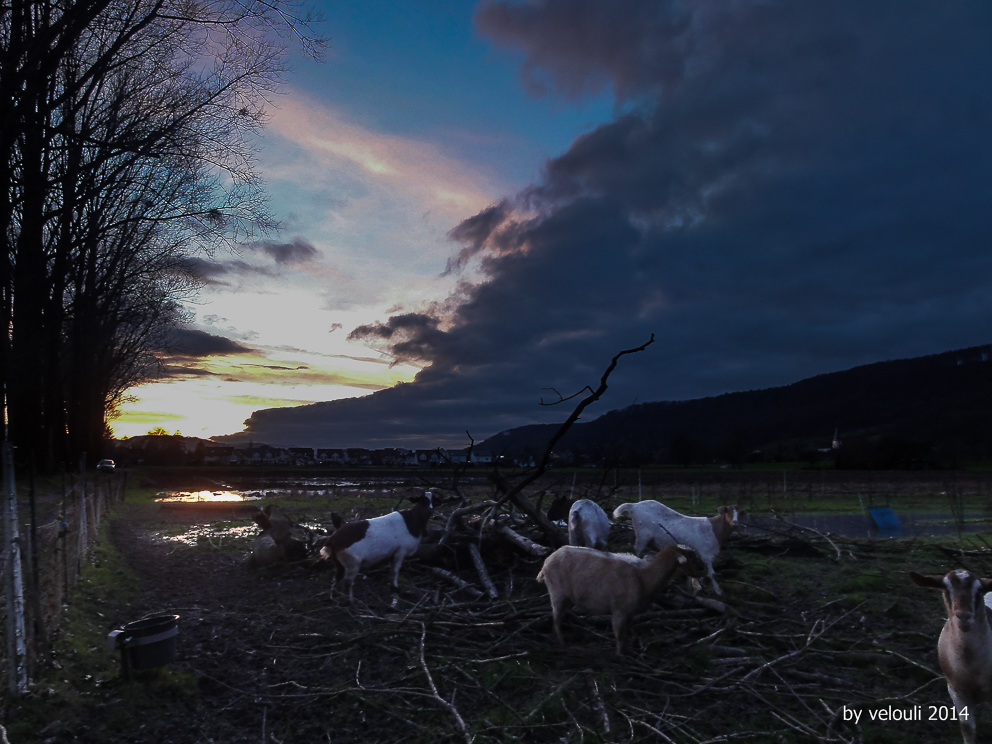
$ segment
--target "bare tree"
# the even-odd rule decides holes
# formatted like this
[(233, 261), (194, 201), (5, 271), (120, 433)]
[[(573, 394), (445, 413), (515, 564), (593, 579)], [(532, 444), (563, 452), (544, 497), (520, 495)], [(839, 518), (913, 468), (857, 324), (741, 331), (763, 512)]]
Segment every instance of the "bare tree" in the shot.
[(283, 79), (285, 35), (294, 34), (307, 52), (317, 55), (321, 41), (310, 29), (314, 20), (293, 3), (172, 0), (103, 0), (68, 4), (15, 2), (0, 8), (0, 91), (11, 106), (0, 127), (0, 182), (8, 199), (0, 201), (0, 230), (6, 247), (0, 266), (0, 320), (8, 330), (0, 342), (0, 380), (4, 387), (10, 437), (26, 452), (67, 455), (93, 448), (103, 430), (105, 410), (150, 369), (148, 356), (166, 328), (177, 320), (178, 301), (192, 286), (182, 258), (193, 252), (232, 246), (272, 227), (254, 161), (251, 138), (262, 125), (264, 106)]

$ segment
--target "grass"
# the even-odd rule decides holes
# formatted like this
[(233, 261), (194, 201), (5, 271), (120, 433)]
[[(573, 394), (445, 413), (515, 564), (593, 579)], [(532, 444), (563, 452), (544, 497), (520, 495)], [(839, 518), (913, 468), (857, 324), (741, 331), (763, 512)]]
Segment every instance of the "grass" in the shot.
[(50, 658), (42, 669), (33, 670), (33, 693), (17, 701), (7, 701), (6, 716), (8, 737), (12, 742), (61, 741), (84, 730), (86, 740), (94, 741), (134, 735), (147, 717), (157, 715), (188, 698), (197, 689), (192, 675), (166, 667), (139, 673), (143, 685), (125, 684), (121, 678), (120, 656), (107, 651), (107, 632), (121, 624), (115, 619), (128, 616), (128, 610), (139, 588), (137, 579), (124, 557), (118, 553), (108, 535), (108, 524), (105, 520), (94, 551), (92, 563), (84, 568), (71, 602), (65, 609), (60, 626), (52, 639)]
[[(745, 729), (773, 733), (750, 740), (809, 741), (771, 714), (773, 709), (799, 714), (803, 699), (822, 715), (821, 700), (833, 710), (848, 704), (867, 709), (884, 705), (947, 704), (946, 690), (935, 680), (937, 636), (944, 619), (939, 594), (915, 587), (907, 578), (908, 570), (940, 574), (960, 566), (992, 576), (992, 553), (950, 557), (940, 546), (978, 552), (992, 533), (931, 539), (837, 540), (844, 552), (840, 560), (822, 539), (810, 539), (820, 556), (793, 557), (780, 551), (767, 554), (732, 544), (719, 560), (718, 571), (728, 604), (726, 615), (687, 615), (673, 619), (655, 608), (635, 623), (635, 659), (615, 659), (608, 625), (572, 617), (566, 624), (569, 650), (564, 654), (548, 642), (550, 626), (541, 588), (518, 576), (515, 595), (502, 600), (522, 617), (512, 623), (444, 630), (430, 624), (443, 617), (428, 605), (400, 604), (399, 615), (414, 618), (405, 626), (392, 615), (364, 616), (357, 627), (339, 621), (352, 617), (314, 612), (322, 641), (350, 656), (347, 677), (326, 679), (327, 698), (316, 700), (337, 742), (374, 720), (395, 741), (457, 740), (449, 714), (419, 698), (351, 692), (359, 659), (382, 675), (378, 685), (425, 690), (409, 625), (426, 612), (428, 663), (441, 694), (454, 699), (479, 742), (520, 741), (656, 741), (651, 725), (680, 743)], [(145, 675), (137, 686), (121, 683), (118, 657), (106, 652), (106, 633), (120, 618), (128, 619), (138, 585), (125, 557), (118, 554), (104, 532), (54, 643), (54, 665), (38, 671), (36, 694), (8, 706), (5, 717), (11, 742), (141, 740), (141, 726), (152, 718), (180, 721), (201, 703), (196, 675), (171, 666)], [(953, 723), (862, 722), (860, 732), (866, 742), (956, 742), (961, 739)], [(349, 493), (344, 500), (295, 498), (275, 501), (287, 513), (322, 516), (332, 508), (342, 511), (383, 510), (384, 500)], [(113, 518), (148, 517), (161, 486), (134, 479)], [(744, 649), (750, 661), (722, 684), (727, 689), (686, 699), (679, 696), (735, 668), (718, 652), (720, 646)], [(664, 499), (680, 510), (711, 514), (722, 499), (711, 492), (693, 506), (690, 493), (671, 491)], [(281, 742), (313, 740), (313, 722), (285, 719), (270, 729)], [(802, 654), (745, 683), (740, 679), (751, 670), (800, 649), (814, 629), (835, 623)], [(905, 494), (891, 497), (897, 512), (931, 510), (937, 494)], [(199, 541), (196, 551), (228, 557), (247, 543), (215, 539)], [(849, 494), (817, 497), (804, 503), (834, 514), (853, 499)], [(604, 736), (592, 699), (592, 681), (608, 712), (615, 736)], [(264, 643), (271, 626), (260, 623), (237, 642)], [(962, 500), (965, 511), (987, 511), (986, 497), (967, 493)], [(301, 666), (311, 662), (306, 635), (292, 638)], [(437, 584), (414, 565), (402, 575), (408, 586), (419, 577), (427, 586)], [(804, 682), (803, 673), (847, 680), (842, 684)], [(151, 526), (174, 534), (189, 527), (162, 522)], [(528, 656), (495, 661), (486, 658), (523, 652)], [(988, 733), (992, 718), (986, 710), (979, 729)], [(752, 514), (768, 513), (755, 497)], [(854, 729), (838, 724), (836, 731), (852, 737)], [(259, 587), (277, 580), (258, 573)], [(226, 523), (211, 526), (206, 535), (217, 535)], [(509, 645), (499, 645), (514, 631), (519, 633)], [(628, 541), (611, 547), (627, 551)], [(719, 630), (718, 639), (700, 642)]]

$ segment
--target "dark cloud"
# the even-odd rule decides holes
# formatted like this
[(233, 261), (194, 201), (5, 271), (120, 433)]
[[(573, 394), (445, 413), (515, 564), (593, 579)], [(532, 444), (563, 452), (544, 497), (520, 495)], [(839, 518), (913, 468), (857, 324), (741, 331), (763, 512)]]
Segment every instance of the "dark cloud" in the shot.
[(475, 21), (480, 30), (501, 46), (523, 49), (528, 56), (520, 71), (524, 84), (533, 94), (542, 95), (555, 91), (573, 99), (588, 93), (597, 93), (612, 82), (621, 97), (636, 89), (669, 89), (683, 78), (696, 55), (701, 40), (696, 28), (706, 10), (681, 2), (622, 0), (606, 3), (595, 0), (547, 0), (543, 2), (494, 2), (486, 0), (477, 9)]
[[(225, 284), (228, 277), (244, 277), (249, 276), (274, 277), (278, 276), (278, 270), (269, 266), (258, 266), (240, 259), (221, 261), (210, 260), (199, 257), (188, 257), (183, 260), (181, 268), (185, 273), (208, 284)], [(296, 236), (289, 243), (277, 243), (266, 241), (253, 242), (242, 246), (248, 250), (264, 254), (278, 266), (303, 264), (311, 262), (322, 254), (303, 237)]]
[(223, 282), (217, 281), (229, 272), (229, 268), (225, 264), (197, 257), (187, 257), (182, 260), (182, 270), (187, 274), (195, 278), (208, 284), (218, 284)]
[(166, 350), (174, 357), (199, 358), (212, 356), (253, 353), (252, 349), (225, 337), (219, 336), (195, 329), (182, 328), (174, 330), (170, 336)]
[(495, 42), (524, 51), (523, 73), (533, 89), (570, 98), (610, 87), (617, 99), (617, 117), (587, 133), (545, 165), (543, 178), (516, 196), (467, 219), (449, 234), (460, 246), (448, 269), (456, 271), (477, 259), (485, 278), (461, 290), (458, 305), (448, 313), (404, 314), (351, 332), (402, 358), (426, 363), (414, 382), (361, 399), (253, 415), (249, 429), (264, 437), (264, 427), (306, 421), (310, 431), (360, 438), (417, 437), (421, 432), (456, 443), (468, 427), (477, 438), (516, 424), (564, 417), (562, 412), (537, 407), (543, 387), (568, 393), (595, 382), (613, 354), (656, 335), (658, 343), (621, 363), (602, 409), (648, 400), (681, 399), (784, 384), (812, 375), (866, 363), (988, 343), (992, 327), (992, 225), (989, 133), (992, 129), (992, 7), (981, 1), (934, 3), (919, 0), (813, 3), (774, 2), (696, 3), (633, 0), (607, 5), (586, 0), (533, 0), (529, 2), (484, 2), (476, 23)]
[(278, 264), (294, 264), (312, 261), (321, 254), (312, 244), (300, 236), (296, 236), (288, 243), (275, 243), (267, 241), (254, 242), (244, 246), (253, 251), (262, 252)]
[(373, 342), (385, 342), (390, 354), (395, 358), (396, 362), (417, 361), (436, 361), (447, 338), (446, 334), (439, 330), (439, 319), (426, 314), (416, 313), (407, 313), (391, 317), (386, 323), (377, 323), (356, 327), (348, 336), (349, 340), (367, 340)]
[(215, 373), (201, 368), (186, 366), (180, 366), (165, 364), (160, 367), (155, 375), (156, 379), (180, 378), (203, 377), (215, 376)]
[(491, 244), (490, 238), (512, 213), (512, 208), (508, 200), (504, 201), (485, 210), (476, 215), (465, 220), (449, 232), (448, 237), (463, 246), (456, 257), (449, 259), (445, 275), (464, 268), (465, 264), (475, 255)]
[(251, 355), (256, 351), (228, 338), (189, 328), (173, 329), (161, 350), (163, 357), (156, 373), (157, 378), (184, 378), (213, 376), (215, 373), (201, 366), (204, 360), (210, 357), (236, 355)]

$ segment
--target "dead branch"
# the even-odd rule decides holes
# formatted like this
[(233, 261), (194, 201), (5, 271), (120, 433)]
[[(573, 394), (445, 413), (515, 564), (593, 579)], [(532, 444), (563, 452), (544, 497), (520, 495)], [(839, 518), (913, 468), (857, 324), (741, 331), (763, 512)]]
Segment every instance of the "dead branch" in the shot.
[(578, 419), (586, 408), (600, 399), (608, 388), (608, 378), (615, 369), (621, 357), (642, 351), (654, 342), (653, 332), (650, 339), (638, 347), (621, 351), (613, 357), (610, 364), (601, 377), (599, 386), (579, 402), (572, 412), (548, 441), (542, 456), (536, 467), (516, 484), (511, 486), (495, 466), (490, 478), (501, 495), (498, 500), (499, 504), (510, 502), (526, 514), (538, 525), (553, 544), (562, 545), (567, 543), (567, 538), (559, 527), (550, 522), (542, 512), (522, 493), (525, 488), (538, 479), (545, 473), (551, 461), (554, 448), (561, 439)]
[(434, 566), (430, 567), (430, 571), (436, 575), (455, 585), (460, 590), (465, 591), (476, 598), (483, 596), (483, 593), (473, 585), (450, 572), (442, 568)]
[(456, 525), (460, 525), (462, 518), (466, 515), (492, 508), (496, 505), (495, 501), (487, 500), (456, 509), (450, 516), (445, 527), (444, 533), (439, 541), (439, 545), (446, 543), (453, 531)]
[(590, 673), (588, 679), (590, 692), (593, 702), (592, 707), (599, 719), (604, 735), (609, 735), (611, 731), (611, 727), (609, 718), (606, 707), (601, 695), (596, 681), (591, 670), (586, 670)]
[(552, 693), (544, 698), (535, 705), (525, 718), (528, 721), (534, 717), (547, 703), (554, 699), (559, 697), (562, 693), (576, 682), (579, 676), (576, 674), (567, 679), (552, 691)]
[(425, 648), (426, 626), (422, 623), (421, 625), (422, 631), (420, 639), (419, 654), (419, 659), (420, 665), (427, 679), (433, 698), (454, 717), (459, 728), (463, 734), (467, 744), (472, 744), (474, 738), (469, 733), (467, 725), (452, 702), (449, 702), (440, 696), (429, 669), (426, 664), (425, 657)]
[(480, 580), (487, 593), (489, 598), (494, 600), (498, 598), (498, 593), (482, 558), (478, 545), (474, 542), (469, 545), (469, 552), (473, 563)]
[(550, 548), (535, 542), (521, 535), (506, 525), (501, 525), (498, 530), (498, 533), (508, 540), (512, 544), (519, 549), (529, 555), (536, 557), (542, 557), (547, 555), (551, 552)]
[[(775, 517), (776, 520), (785, 524), (792, 528), (813, 534), (823, 539), (830, 544), (836, 553), (836, 560), (840, 560), (842, 556), (842, 552), (829, 535), (813, 528), (800, 525), (793, 523), (779, 517)], [(854, 554), (849, 549), (847, 552), (852, 558), (855, 558)]]

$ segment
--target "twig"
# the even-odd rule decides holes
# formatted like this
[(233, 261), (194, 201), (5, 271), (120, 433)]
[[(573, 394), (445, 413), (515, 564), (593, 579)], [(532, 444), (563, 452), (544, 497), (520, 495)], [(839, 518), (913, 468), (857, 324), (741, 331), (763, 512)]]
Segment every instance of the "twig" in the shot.
[(440, 696), (425, 660), (425, 648), (426, 626), (421, 622), (422, 631), (420, 639), (419, 654), (419, 659), (420, 665), (426, 676), (433, 698), (454, 717), (459, 728), (462, 732), (465, 738), (466, 744), (472, 744), (474, 738), (470, 735), (466, 724), (453, 703), (447, 701)]
[(937, 672), (925, 665), (915, 661), (909, 658), (904, 655), (890, 649), (882, 648), (882, 652), (898, 658), (922, 670), (926, 671), (934, 676), (933, 682), (934, 681), (945, 678), (942, 676), (944, 675)]
[(611, 731), (611, 727), (609, 718), (606, 707), (601, 695), (596, 681), (590, 670), (587, 670), (590, 675), (588, 679), (589, 683), (590, 691), (593, 701), (592, 709), (596, 711), (599, 718), (603, 731), (604, 735), (609, 735)]
[[(813, 528), (800, 525), (793, 523), (779, 517), (775, 517), (775, 519), (797, 529), (802, 530), (816, 535), (827, 541), (834, 549), (836, 553), (836, 560), (840, 560), (842, 556), (842, 552), (830, 537), (829, 535)], [(848, 553), (853, 559), (856, 556), (849, 550)]]
[(483, 664), (508, 660), (515, 658), (522, 658), (530, 655), (530, 651), (523, 651), (523, 652), (485, 659), (466, 659), (465, 662), (468, 663)]
[(647, 723), (638, 719), (627, 719), (646, 728), (662, 739), (662, 740), (668, 744), (677, 744), (677, 743), (661, 731)]
[[(746, 682), (756, 677), (762, 672), (778, 664), (783, 661), (799, 656), (808, 650), (811, 644), (828, 630), (838, 623), (842, 619), (861, 606), (860, 603), (857, 607), (842, 614), (829, 624), (824, 624), (823, 620), (816, 620), (810, 630), (805, 643), (803, 647), (768, 662), (753, 670), (742, 678), (741, 682)], [(819, 632), (816, 631), (819, 626)]]
[(574, 675), (562, 683), (550, 694), (537, 703), (527, 716), (525, 716), (525, 721), (528, 721), (534, 717), (540, 709), (550, 701), (558, 697), (577, 680), (578, 675)]

